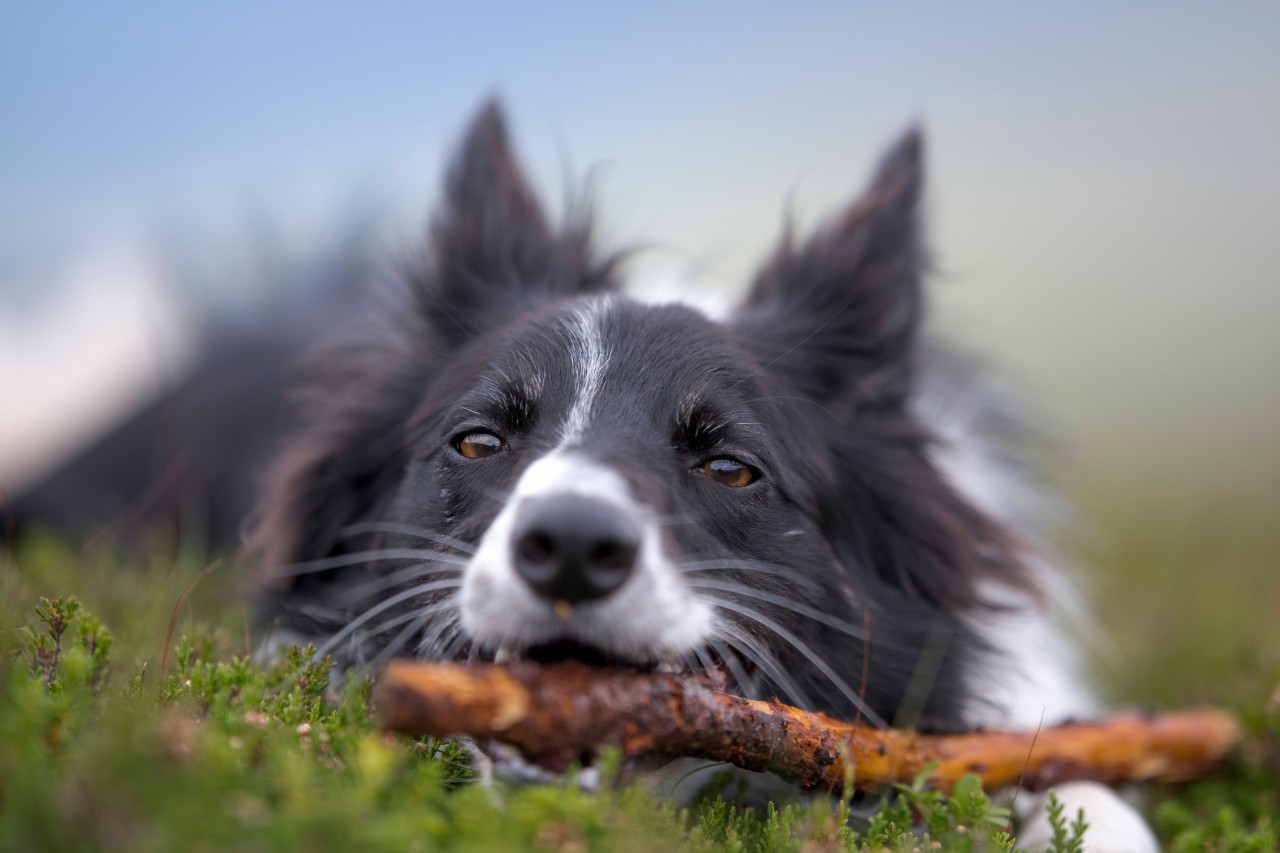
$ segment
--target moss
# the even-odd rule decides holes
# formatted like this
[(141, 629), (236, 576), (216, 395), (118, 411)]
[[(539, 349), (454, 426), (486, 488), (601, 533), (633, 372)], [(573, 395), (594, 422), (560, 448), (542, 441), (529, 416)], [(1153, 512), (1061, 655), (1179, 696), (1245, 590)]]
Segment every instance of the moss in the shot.
[[(198, 593), (182, 596), (203, 569), (194, 557), (138, 563), (83, 555), (48, 538), (33, 540), (0, 565), (0, 849), (87, 850), (353, 849), (426, 850), (724, 850), (757, 851), (882, 850), (1010, 851), (1007, 811), (991, 803), (974, 780), (965, 780), (949, 798), (910, 784), (869, 819), (851, 829), (848, 801), (818, 801), (757, 811), (737, 808), (714, 791), (683, 811), (627, 786), (588, 795), (572, 785), (493, 787), (478, 785), (465, 751), (447, 740), (390, 738), (377, 730), (370, 712), (368, 679), (334, 679), (329, 660), (316, 660), (312, 649), (294, 649), (271, 666), (252, 662), (247, 652), (233, 566), (207, 575)], [(1170, 849), (1268, 850), (1277, 846), (1277, 771), (1280, 767), (1280, 701), (1264, 697), (1244, 710), (1251, 733), (1249, 745), (1224, 777), (1157, 793), (1152, 806), (1155, 825)], [(1059, 851), (1075, 850), (1074, 816), (1060, 815)]]

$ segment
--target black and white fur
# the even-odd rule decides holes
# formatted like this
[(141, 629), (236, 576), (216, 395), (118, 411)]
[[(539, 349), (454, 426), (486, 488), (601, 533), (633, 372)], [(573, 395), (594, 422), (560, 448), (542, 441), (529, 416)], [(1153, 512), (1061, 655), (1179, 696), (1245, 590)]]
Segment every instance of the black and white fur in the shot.
[[(922, 140), (914, 129), (892, 146), (860, 198), (803, 240), (787, 236), (755, 279), (744, 302), (721, 323), (683, 305), (644, 305), (621, 292), (618, 256), (597, 255), (586, 215), (554, 228), (516, 165), (498, 108), (490, 103), (475, 120), (451, 169), (425, 257), (407, 275), (406, 295), (385, 330), (322, 361), (307, 392), (306, 424), (284, 447), (254, 538), (270, 570), (261, 608), (275, 642), (312, 642), (347, 665), (378, 663), (393, 655), (454, 659), (564, 658), (694, 671), (733, 691), (883, 725), (902, 723), (945, 729), (990, 725), (1033, 727), (1095, 710), (1071, 645), (1050, 608), (1070, 587), (1042, 546), (1045, 496), (1021, 460), (1022, 433), (1011, 404), (923, 331), (926, 259), (921, 233)], [(1149, 849), (1150, 834), (1126, 805), (1102, 788), (1084, 786), (1094, 825), (1129, 820), (1129, 835), (1094, 837), (1106, 849)]]

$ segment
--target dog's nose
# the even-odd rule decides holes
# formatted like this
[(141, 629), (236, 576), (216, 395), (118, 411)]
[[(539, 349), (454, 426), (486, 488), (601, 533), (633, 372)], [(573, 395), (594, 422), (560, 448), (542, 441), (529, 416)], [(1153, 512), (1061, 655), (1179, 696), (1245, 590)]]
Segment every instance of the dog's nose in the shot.
[(545, 598), (574, 604), (603, 598), (621, 586), (633, 571), (640, 542), (640, 530), (622, 511), (604, 502), (570, 494), (542, 498), (523, 508), (516, 522), (513, 537), (513, 561), (516, 571), (532, 589)]

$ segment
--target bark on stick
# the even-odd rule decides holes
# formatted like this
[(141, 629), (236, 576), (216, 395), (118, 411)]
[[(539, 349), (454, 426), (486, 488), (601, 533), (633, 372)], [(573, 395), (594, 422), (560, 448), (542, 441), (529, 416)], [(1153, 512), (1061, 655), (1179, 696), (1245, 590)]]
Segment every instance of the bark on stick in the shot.
[(1074, 778), (1108, 782), (1188, 780), (1216, 768), (1239, 738), (1239, 725), (1232, 716), (1215, 708), (1155, 714), (1118, 714), (1096, 722), (1075, 722), (1034, 731), (987, 731), (964, 734), (932, 734), (858, 726), (775, 702), (755, 701), (713, 690), (692, 678), (595, 668), (572, 662), (550, 665), (471, 666), (394, 662), (383, 672), (374, 698), (386, 728), (410, 734), (461, 735), (495, 739), (515, 746), (530, 758), (570, 762), (603, 746), (618, 746), (628, 758), (655, 752), (725, 761), (750, 770), (774, 772), (806, 789), (841, 790), (852, 763), (852, 777), (858, 788), (873, 789), (912, 778), (934, 761), (930, 784), (947, 791), (965, 774), (977, 774), (989, 790), (1020, 783), (1034, 790)]

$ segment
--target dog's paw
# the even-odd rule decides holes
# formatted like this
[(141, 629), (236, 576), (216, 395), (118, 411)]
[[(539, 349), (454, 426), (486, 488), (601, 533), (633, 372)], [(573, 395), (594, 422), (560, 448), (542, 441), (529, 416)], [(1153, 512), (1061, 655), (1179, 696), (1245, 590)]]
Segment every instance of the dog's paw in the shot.
[[(1069, 822), (1074, 820), (1078, 810), (1083, 809), (1088, 826), (1083, 838), (1083, 850), (1087, 853), (1159, 853), (1159, 845), (1153, 833), (1137, 810), (1112, 789), (1095, 782), (1071, 782), (1051, 789), (1063, 807), (1063, 813)], [(1048, 814), (1048, 793), (1036, 796), (1025, 809), (1018, 809), (1024, 815), (1018, 839), (1019, 850), (1042, 851), (1048, 848), (1053, 833)]]
[(459, 738), (466, 742), (473, 756), (473, 762), (482, 785), (494, 786), (500, 783), (531, 784), (573, 785), (589, 793), (595, 793), (600, 787), (600, 770), (593, 766), (575, 768), (570, 772), (552, 769), (528, 760), (514, 747), (495, 741), (486, 741), (483, 745), (477, 744), (470, 738)]

